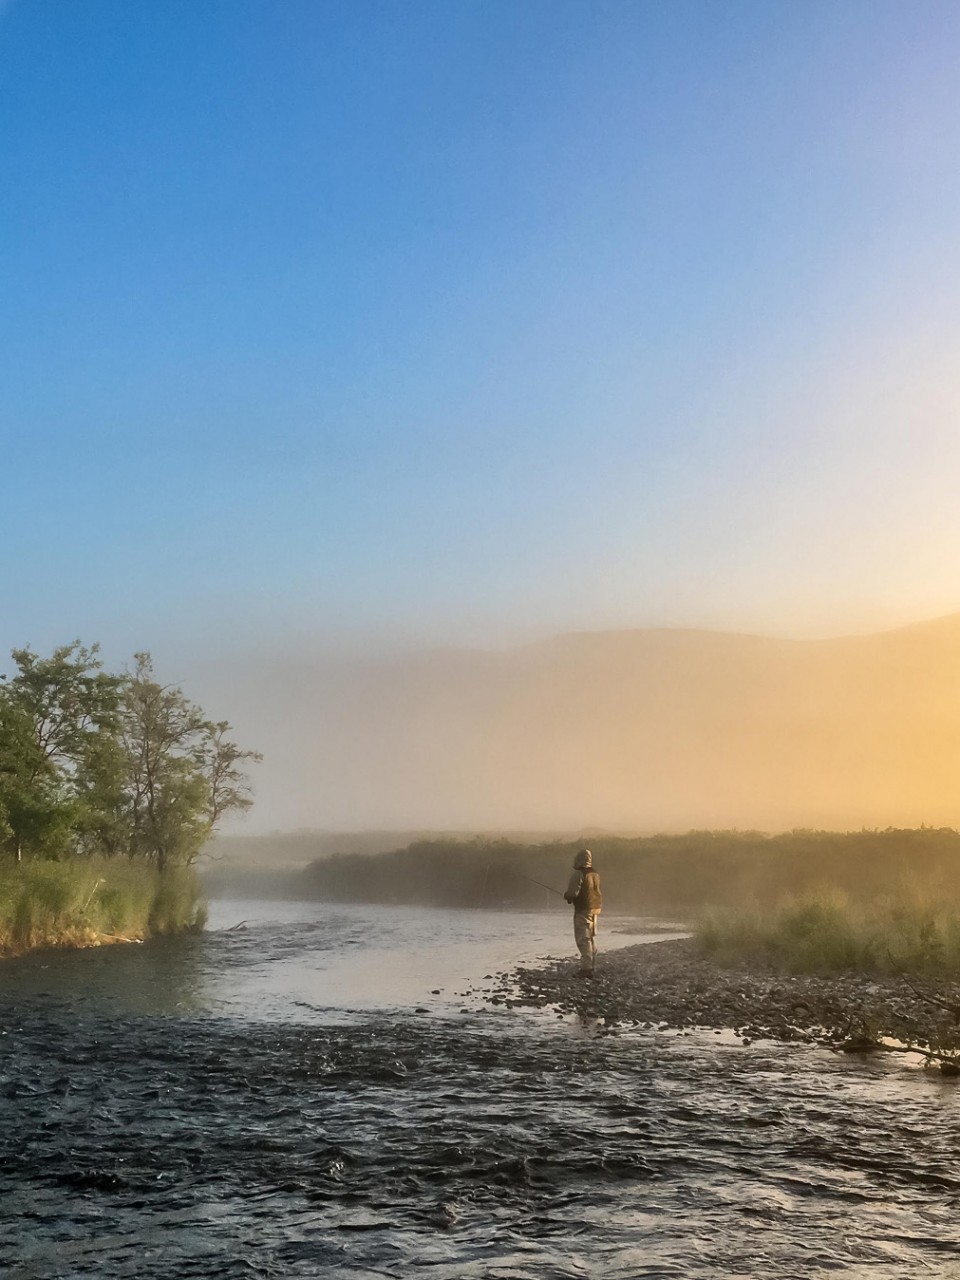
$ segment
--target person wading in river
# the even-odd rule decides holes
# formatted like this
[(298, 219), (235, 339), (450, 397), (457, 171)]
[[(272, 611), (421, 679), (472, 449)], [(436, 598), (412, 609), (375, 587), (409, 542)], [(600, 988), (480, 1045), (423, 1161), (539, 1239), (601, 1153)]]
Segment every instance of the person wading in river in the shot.
[(602, 905), (599, 874), (593, 869), (591, 850), (582, 848), (575, 856), (573, 865), (574, 870), (563, 897), (574, 907), (574, 936), (581, 959), (580, 975), (592, 977), (595, 969), (596, 949), (596, 924)]

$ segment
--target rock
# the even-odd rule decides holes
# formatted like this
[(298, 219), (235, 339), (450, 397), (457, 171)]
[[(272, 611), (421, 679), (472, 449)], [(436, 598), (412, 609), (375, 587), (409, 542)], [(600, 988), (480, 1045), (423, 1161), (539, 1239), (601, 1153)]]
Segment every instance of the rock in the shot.
[(852, 1036), (840, 1044), (839, 1047), (842, 1052), (850, 1054), (869, 1054), (877, 1051), (880, 1047), (876, 1041), (864, 1036)]

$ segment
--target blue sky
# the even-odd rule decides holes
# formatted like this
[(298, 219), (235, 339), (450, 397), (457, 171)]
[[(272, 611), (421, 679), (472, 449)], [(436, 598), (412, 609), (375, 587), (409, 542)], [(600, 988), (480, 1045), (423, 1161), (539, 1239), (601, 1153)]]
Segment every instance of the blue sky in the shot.
[(386, 3), (250, 0), (10, 0), (0, 8), (0, 222), (2, 643), (49, 645), (78, 633), (115, 650), (409, 641), (493, 643), (571, 628), (682, 624), (810, 635), (885, 626), (959, 609), (960, 471), (960, 9), (949, 3)]

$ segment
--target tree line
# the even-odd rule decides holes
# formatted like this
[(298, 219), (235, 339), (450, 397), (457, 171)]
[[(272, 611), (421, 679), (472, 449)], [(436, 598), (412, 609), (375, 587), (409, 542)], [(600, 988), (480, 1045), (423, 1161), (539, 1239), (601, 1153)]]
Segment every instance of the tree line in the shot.
[(132, 669), (118, 674), (105, 671), (97, 647), (74, 641), (43, 658), (29, 648), (13, 649), (14, 674), (0, 676), (0, 851), (10, 859), (127, 855), (148, 861), (160, 871), (193, 863), (224, 816), (251, 804), (247, 767), (261, 758), (258, 752), (243, 750), (231, 740), (229, 723), (211, 720), (175, 686), (158, 682), (149, 653), (136, 653)]
[(535, 844), (493, 839), (418, 841), (403, 849), (377, 855), (350, 853), (315, 860), (298, 875), (296, 888), (303, 896), (331, 901), (354, 901), (463, 907), (503, 907), (536, 909), (560, 904), (574, 852), (588, 843), (602, 877), (605, 903), (608, 911), (689, 917), (710, 906), (769, 910), (785, 900), (835, 890), (857, 901), (922, 899), (960, 905), (960, 834), (953, 827), (848, 831), (795, 830), (775, 835), (754, 831), (702, 831), (634, 837), (594, 835), (587, 840)]

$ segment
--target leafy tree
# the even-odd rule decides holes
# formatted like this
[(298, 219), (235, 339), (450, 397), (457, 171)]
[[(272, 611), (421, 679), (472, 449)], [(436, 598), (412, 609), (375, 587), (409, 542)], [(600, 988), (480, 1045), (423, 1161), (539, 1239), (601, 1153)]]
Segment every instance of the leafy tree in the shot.
[(223, 817), (251, 804), (244, 766), (260, 759), (258, 753), (242, 750), (230, 740), (228, 722), (212, 722), (175, 687), (157, 683), (149, 653), (136, 654), (133, 673), (120, 676), (104, 673), (96, 645), (87, 648), (76, 640), (43, 659), (29, 648), (13, 650), (16, 675), (0, 685), (0, 846), (20, 859), (25, 854), (53, 857), (90, 853), (123, 854), (151, 859), (160, 867), (191, 864)]
[(29, 720), (37, 749), (31, 767), (37, 774), (46, 764), (70, 774), (100, 732), (114, 730), (118, 725), (119, 696), (122, 678), (103, 672), (97, 644), (87, 648), (78, 641), (56, 648), (50, 658), (42, 658), (28, 648), (14, 649), (12, 654), (18, 673), (6, 687), (15, 707)]
[(79, 811), (76, 783), (86, 760), (98, 751), (103, 738), (116, 728), (120, 679), (102, 672), (97, 646), (88, 649), (77, 641), (56, 649), (50, 658), (42, 658), (28, 648), (15, 649), (12, 654), (18, 673), (0, 689), (0, 836), (20, 861), (25, 852), (55, 856), (69, 852)]
[(244, 767), (248, 762), (258, 762), (263, 758), (260, 753), (241, 749), (226, 737), (231, 728), (227, 721), (204, 723), (201, 749), (202, 767), (208, 785), (207, 816), (212, 831), (226, 813), (248, 809), (252, 803), (249, 784)]
[(130, 827), (127, 791), (128, 767), (118, 724), (116, 731), (102, 731), (87, 743), (82, 757), (77, 762), (73, 781), (76, 798), (76, 834), (78, 851), (111, 855), (130, 853)]
[(131, 852), (154, 860), (161, 869), (171, 864), (190, 865), (225, 814), (251, 804), (242, 765), (261, 759), (257, 752), (243, 751), (227, 738), (228, 722), (210, 722), (177, 686), (162, 686), (154, 679), (152, 659), (146, 652), (135, 655), (135, 669), (125, 688), (122, 718), (122, 739), (127, 762)]
[(18, 703), (9, 686), (0, 684), (0, 839), (16, 841), (15, 814), (29, 793), (31, 782), (46, 771), (43, 759), (37, 747), (30, 720)]

